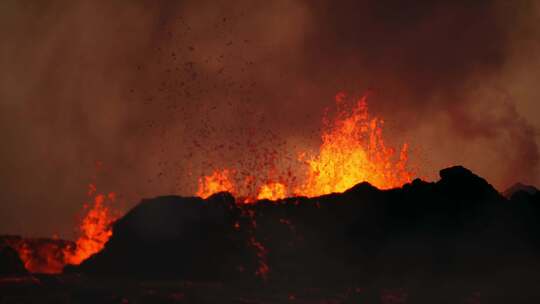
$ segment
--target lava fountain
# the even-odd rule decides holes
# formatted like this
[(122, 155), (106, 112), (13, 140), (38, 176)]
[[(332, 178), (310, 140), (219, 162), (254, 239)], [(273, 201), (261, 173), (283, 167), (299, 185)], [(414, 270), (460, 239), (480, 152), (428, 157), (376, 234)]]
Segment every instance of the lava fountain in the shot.
[(289, 196), (305, 196), (312, 197), (337, 192), (342, 192), (361, 182), (367, 182), (381, 189), (387, 189), (397, 187), (411, 181), (413, 174), (408, 165), (408, 144), (404, 143), (398, 153), (394, 148), (386, 146), (382, 134), (384, 121), (377, 117), (370, 117), (367, 102), (367, 95), (352, 102), (348, 101), (344, 93), (338, 93), (335, 98), (337, 112), (333, 118), (326, 113), (323, 118), (323, 130), (321, 136), (321, 145), (318, 152), (300, 151), (297, 161), (298, 168), (290, 179), (297, 182), (291, 183), (269, 179), (258, 186), (258, 193), (235, 193), (236, 189), (242, 189), (235, 184), (234, 169), (217, 169), (210, 175), (199, 178), (197, 195), (204, 198), (221, 191), (229, 191), (240, 197), (245, 197), (244, 202), (253, 202), (259, 199), (277, 200)]
[(294, 195), (316, 196), (336, 192), (342, 192), (361, 182), (367, 182), (381, 189), (387, 189), (401, 186), (411, 180), (412, 174), (407, 168), (408, 157), (407, 144), (403, 144), (398, 156), (395, 149), (385, 145), (382, 134), (383, 120), (376, 117), (370, 118), (367, 103), (367, 96), (360, 98), (349, 112), (344, 93), (340, 93), (335, 96), (338, 112), (334, 120), (329, 120), (326, 116), (323, 120), (324, 127), (322, 135), (322, 143), (318, 154), (310, 157), (303, 154), (301, 158), (307, 163), (307, 177), (302, 185), (295, 191)]
[(116, 198), (115, 192), (106, 194), (98, 193), (94, 184), (89, 185), (88, 195), (91, 202), (84, 204), (84, 213), (79, 225), (78, 233), (79, 235), (77, 239), (74, 243), (60, 240), (56, 238), (50, 239), (17, 239), (9, 242), (9, 245), (18, 251), (19, 255), (27, 270), (33, 273), (60, 273), (66, 264), (79, 264), (87, 258), (101, 250), (112, 234), (112, 223), (117, 217), (108, 205), (114, 202)]
[(88, 193), (93, 199), (93, 205), (85, 204), (84, 208), (87, 210), (85, 217), (82, 220), (79, 227), (80, 235), (76, 241), (74, 250), (65, 250), (64, 255), (66, 264), (79, 264), (87, 258), (101, 250), (112, 234), (112, 222), (117, 218), (106, 204), (107, 200), (112, 203), (117, 199), (115, 193), (101, 194), (96, 192), (96, 187), (90, 183)]

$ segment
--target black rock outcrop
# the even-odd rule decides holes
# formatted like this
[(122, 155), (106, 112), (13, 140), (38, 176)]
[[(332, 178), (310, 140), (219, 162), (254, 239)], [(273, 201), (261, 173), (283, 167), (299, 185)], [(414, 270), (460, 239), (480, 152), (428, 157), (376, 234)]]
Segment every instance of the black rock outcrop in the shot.
[(513, 195), (518, 193), (521, 192), (526, 192), (526, 194), (530, 195), (534, 195), (540, 192), (536, 187), (530, 185), (526, 185), (521, 183), (516, 183), (502, 193), (504, 196), (510, 199)]
[(22, 275), (28, 273), (24, 265), (17, 252), (12, 248), (8, 246), (3, 246), (5, 247), (0, 247), (0, 276), (13, 275)]
[(145, 277), (177, 277), (195, 279), (220, 279), (225, 275), (229, 276), (250, 259), (255, 262), (245, 244), (246, 236), (236, 231), (235, 225), (240, 216), (234, 199), (229, 193), (221, 193), (204, 200), (197, 197), (189, 197), (165, 196), (143, 201), (115, 223), (113, 227), (113, 235), (103, 250), (76, 267), (70, 266), (66, 267), (66, 272), (77, 271), (113, 275), (129, 275)]

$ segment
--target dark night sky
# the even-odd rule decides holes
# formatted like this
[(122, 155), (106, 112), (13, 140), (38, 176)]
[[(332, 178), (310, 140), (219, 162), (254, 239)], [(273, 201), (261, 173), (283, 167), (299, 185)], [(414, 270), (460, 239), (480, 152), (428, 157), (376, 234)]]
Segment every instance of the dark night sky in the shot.
[(0, 67), (0, 128), (2, 143), (0, 153), (0, 233), (72, 237), (77, 215), (86, 199), (86, 188), (96, 174), (95, 161), (104, 162), (96, 181), (100, 191), (115, 191), (123, 198), (119, 208), (125, 210), (141, 198), (165, 194), (193, 194), (197, 177), (208, 159), (215, 165), (233, 165), (246, 154), (241, 145), (236, 149), (224, 151), (210, 147), (250, 136), (271, 146), (284, 140), (286, 149), (315, 148), (323, 109), (331, 105), (338, 90), (358, 95), (371, 89), (375, 92), (369, 103), (371, 112), (385, 119), (385, 137), (393, 144), (409, 142), (413, 149), (413, 159), (424, 179), (435, 179), (440, 168), (460, 163), (470, 168), (502, 190), (517, 181), (539, 185), (540, 73), (540, 5), (532, 1), (426, 1), (371, 0), (363, 1), (194, 1), (1, 1), (0, 6)]

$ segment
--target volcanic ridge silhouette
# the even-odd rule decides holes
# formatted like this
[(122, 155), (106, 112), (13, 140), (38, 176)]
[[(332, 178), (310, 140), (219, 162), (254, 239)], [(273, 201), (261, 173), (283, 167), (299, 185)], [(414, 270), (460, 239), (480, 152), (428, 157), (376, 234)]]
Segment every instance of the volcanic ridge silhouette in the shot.
[(264, 200), (248, 205), (237, 204), (230, 193), (218, 193), (208, 198), (167, 196), (144, 200), (114, 223), (112, 236), (103, 250), (76, 266), (67, 266), (64, 272), (103, 276), (154, 278), (175, 278), (193, 280), (234, 280), (253, 279), (256, 275), (268, 281), (338, 284), (342, 282), (362, 282), (377, 280), (392, 282), (414, 278), (425, 280), (439, 280), (451, 278), (464, 278), (481, 282), (501, 277), (510, 280), (534, 281), (540, 269), (540, 192), (515, 190), (507, 199), (483, 179), (464, 167), (457, 166), (441, 170), (439, 181), (430, 183), (417, 179), (401, 188), (381, 191), (367, 183), (361, 183), (344, 192), (311, 198), (301, 197), (287, 198), (276, 202)]

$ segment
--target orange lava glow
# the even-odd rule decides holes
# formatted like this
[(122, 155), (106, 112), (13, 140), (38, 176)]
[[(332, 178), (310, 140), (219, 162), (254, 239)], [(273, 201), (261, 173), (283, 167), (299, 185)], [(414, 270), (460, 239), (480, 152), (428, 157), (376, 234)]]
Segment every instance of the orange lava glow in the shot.
[(88, 196), (93, 200), (92, 204), (85, 204), (85, 214), (80, 223), (79, 228), (79, 236), (74, 244), (69, 242), (61, 241), (56, 238), (52, 240), (42, 239), (22, 239), (11, 242), (10, 246), (17, 250), (22, 261), (29, 272), (36, 273), (60, 273), (66, 264), (79, 264), (87, 258), (101, 250), (112, 234), (111, 224), (116, 218), (107, 205), (107, 201), (111, 202), (115, 202), (115, 193), (103, 194), (96, 193), (96, 187), (92, 184), (89, 185)]
[(43, 239), (21, 240), (10, 242), (10, 246), (17, 251), (25, 267), (29, 272), (36, 273), (60, 273), (64, 265), (62, 251), (63, 246)]
[(261, 187), (257, 196), (257, 200), (265, 199), (274, 200), (282, 199), (286, 197), (286, 187), (284, 184), (276, 182), (270, 182), (272, 183), (265, 184)]
[[(240, 201), (245, 203), (263, 199), (277, 200), (289, 196), (296, 196), (300, 195), (311, 197), (337, 192), (342, 192), (361, 182), (367, 182), (382, 190), (401, 186), (406, 183), (411, 181), (413, 173), (408, 166), (408, 146), (405, 142), (399, 151), (385, 145), (382, 133), (384, 121), (377, 117), (370, 117), (367, 104), (367, 95), (351, 103), (347, 99), (344, 93), (338, 93), (336, 97), (337, 114), (331, 120), (326, 114), (323, 120), (323, 130), (321, 136), (321, 145), (318, 152), (300, 151), (297, 166), (293, 177), (294, 183), (286, 183), (266, 181), (262, 183), (257, 194), (247, 193), (234, 193), (238, 189), (244, 189), (233, 182), (236, 178), (232, 174), (235, 170), (226, 169), (216, 170), (210, 175), (200, 178), (197, 195), (204, 198), (221, 191), (228, 191), (245, 199)], [(253, 176), (246, 180), (255, 180), (255, 176), (270, 176), (268, 172), (252, 172)]]
[(230, 172), (227, 168), (223, 170), (216, 170), (210, 175), (199, 179), (198, 188), (196, 195), (203, 198), (206, 198), (213, 194), (226, 191), (232, 193), (234, 193), (235, 188), (233, 183), (230, 178)]
[(252, 236), (249, 240), (249, 244), (256, 250), (256, 254), (258, 259), (258, 267), (256, 271), (255, 270), (255, 274), (264, 280), (267, 279), (270, 269), (267, 263), (266, 259), (267, 259), (268, 252), (267, 250), (262, 243), (258, 241), (253, 237)]
[(107, 195), (95, 193), (95, 186), (91, 184), (89, 187), (89, 196), (93, 196), (93, 203), (90, 207), (87, 203), (85, 206), (86, 214), (80, 224), (80, 235), (76, 242), (75, 250), (65, 250), (65, 263), (78, 265), (87, 258), (101, 250), (112, 234), (112, 229), (111, 224), (116, 218), (112, 213), (110, 209), (106, 204), (106, 201), (114, 202), (116, 197), (115, 193), (110, 193)]
[(307, 178), (303, 184), (295, 190), (295, 194), (310, 196), (316, 196), (336, 192), (342, 192), (361, 182), (367, 182), (381, 189), (387, 189), (401, 186), (411, 180), (412, 174), (407, 168), (407, 144), (404, 144), (398, 156), (393, 148), (386, 147), (382, 135), (383, 120), (376, 117), (370, 119), (367, 104), (367, 97), (365, 96), (358, 100), (352, 110), (348, 111), (344, 103), (345, 94), (341, 93), (336, 96), (336, 101), (338, 108), (337, 118), (331, 122), (325, 119), (325, 126), (322, 136), (322, 143), (318, 155), (306, 158), (304, 154), (300, 159), (305, 159), (308, 166)]

